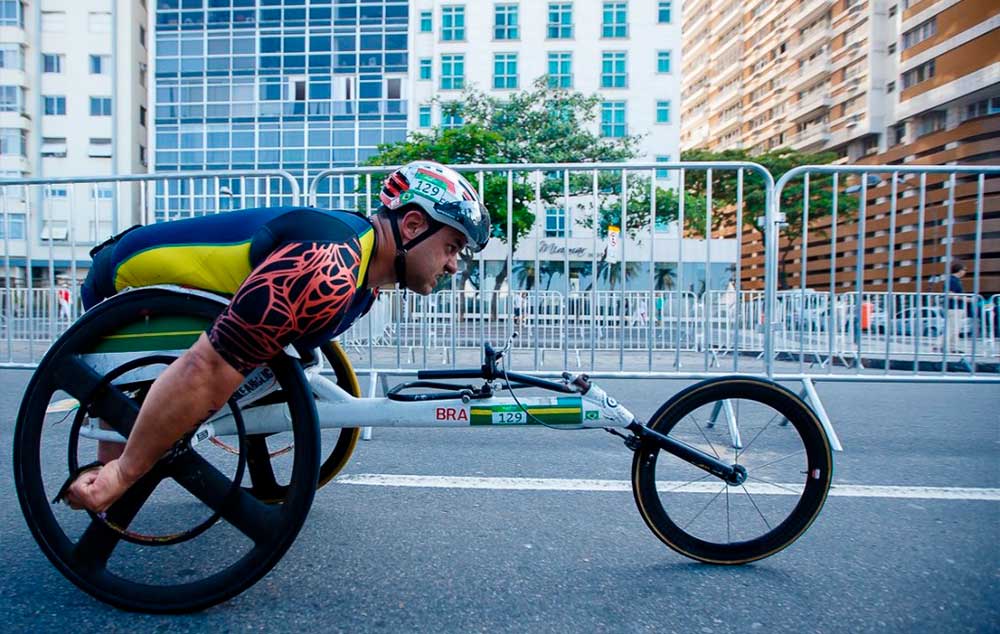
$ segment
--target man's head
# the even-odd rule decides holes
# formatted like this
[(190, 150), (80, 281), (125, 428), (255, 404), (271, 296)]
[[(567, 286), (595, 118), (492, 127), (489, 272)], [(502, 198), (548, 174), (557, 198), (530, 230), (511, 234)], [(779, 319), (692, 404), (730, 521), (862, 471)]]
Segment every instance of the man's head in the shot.
[[(428, 234), (432, 224), (426, 213), (417, 206), (407, 206), (394, 211), (383, 208), (378, 213), (391, 223), (395, 220), (402, 244), (413, 244), (405, 250), (405, 261), (402, 272), (397, 269), (397, 280), (402, 288), (407, 288), (423, 295), (431, 293), (436, 286), (441, 277), (457, 273), (459, 253), (466, 247), (468, 240), (465, 235), (452, 227), (445, 225)], [(400, 245), (397, 241), (397, 259)], [(418, 239), (425, 235), (425, 239)]]
[(959, 259), (953, 259), (950, 266), (951, 274), (960, 277), (965, 274), (966, 268), (964, 262)]
[(386, 217), (391, 227), (395, 242), (396, 254), (394, 263), (397, 281), (401, 288), (408, 288), (423, 294), (431, 293), (439, 277), (456, 272), (459, 252), (466, 247), (478, 251), (485, 247), (490, 235), (490, 218), (476, 191), (465, 178), (450, 168), (431, 161), (414, 161), (393, 172), (385, 181), (380, 196), (381, 205), (380, 214)]

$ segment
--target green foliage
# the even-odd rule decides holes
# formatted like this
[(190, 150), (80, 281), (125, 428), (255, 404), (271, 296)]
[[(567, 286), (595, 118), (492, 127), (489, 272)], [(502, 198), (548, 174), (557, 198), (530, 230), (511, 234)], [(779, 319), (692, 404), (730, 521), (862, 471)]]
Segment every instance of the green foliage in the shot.
[[(397, 165), (420, 159), (434, 160), (446, 164), (476, 163), (495, 164), (586, 162), (615, 162), (633, 157), (638, 138), (606, 139), (597, 136), (588, 129), (597, 116), (600, 100), (597, 96), (588, 97), (576, 92), (549, 88), (542, 77), (528, 90), (517, 92), (502, 100), (473, 89), (466, 90), (458, 102), (441, 103), (444, 114), (461, 115), (463, 124), (455, 128), (412, 133), (405, 142), (379, 146), (379, 153), (369, 160), (368, 165)], [(513, 195), (508, 197), (507, 172), (486, 173), (483, 179), (483, 197), (496, 230), (494, 235), (506, 242), (509, 207), (512, 227), (512, 250), (530, 230), (535, 220), (528, 203), (534, 198), (535, 183), (530, 174), (513, 172)], [(550, 204), (563, 195), (562, 180), (545, 179), (541, 198)], [(474, 175), (469, 175), (474, 186), (478, 186)]]
[[(833, 208), (833, 178), (829, 175), (812, 174), (809, 179), (808, 204), (804, 204), (806, 193), (804, 178), (794, 178), (783, 187), (779, 209), (785, 214), (785, 222), (780, 226), (779, 236), (784, 242), (779, 259), (779, 274), (784, 287), (788, 257), (805, 231), (810, 231), (806, 225), (820, 218), (831, 216)], [(781, 148), (754, 156), (745, 150), (729, 150), (718, 152), (703, 150), (693, 150), (682, 153), (682, 160), (711, 162), (726, 161), (745, 161), (757, 163), (767, 169), (776, 181), (793, 168), (805, 165), (819, 165), (832, 163), (838, 156), (833, 153), (805, 153), (786, 148)], [(712, 170), (713, 229), (723, 224), (735, 225), (736, 221), (738, 194), (738, 179), (735, 170)], [(762, 232), (766, 208), (766, 185), (762, 176), (755, 172), (744, 171), (743, 186), (743, 224), (761, 233), (762, 240), (766, 240), (766, 233)], [(837, 210), (839, 221), (853, 218), (859, 206), (859, 195), (851, 195), (853, 178), (841, 178), (838, 183)], [(685, 189), (704, 200), (706, 195), (707, 171), (688, 170), (685, 179)], [(804, 207), (808, 207), (808, 223), (806, 219)], [(819, 231), (819, 235), (825, 238), (825, 232)]]
[[(685, 151), (681, 160), (694, 162), (743, 161), (756, 163), (767, 169), (776, 181), (788, 171), (798, 166), (830, 164), (838, 157), (833, 153), (805, 153), (785, 148), (754, 155), (745, 150), (729, 150), (718, 152), (703, 150)], [(735, 170), (712, 170), (713, 229), (724, 224), (735, 224), (738, 180)], [(743, 181), (743, 223), (760, 232), (766, 209), (766, 185), (762, 176), (755, 172), (745, 170)], [(786, 223), (781, 230), (781, 236), (792, 242), (802, 235), (804, 180), (794, 178), (783, 190), (780, 208), (786, 215)], [(808, 209), (810, 221), (830, 215), (832, 207), (832, 178), (828, 175), (811, 175), (810, 180)], [(707, 171), (687, 170), (684, 189), (704, 200), (706, 193)], [(841, 193), (838, 199), (838, 214), (849, 216), (859, 206), (856, 198)]]

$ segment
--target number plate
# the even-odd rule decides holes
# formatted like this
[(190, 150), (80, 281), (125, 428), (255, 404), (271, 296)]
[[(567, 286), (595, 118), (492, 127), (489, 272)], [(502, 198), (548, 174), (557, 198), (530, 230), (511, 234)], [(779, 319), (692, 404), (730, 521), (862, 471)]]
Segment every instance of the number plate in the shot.
[(492, 412), (492, 423), (495, 425), (518, 425), (527, 424), (528, 421), (526, 412), (521, 411), (507, 411), (503, 412)]

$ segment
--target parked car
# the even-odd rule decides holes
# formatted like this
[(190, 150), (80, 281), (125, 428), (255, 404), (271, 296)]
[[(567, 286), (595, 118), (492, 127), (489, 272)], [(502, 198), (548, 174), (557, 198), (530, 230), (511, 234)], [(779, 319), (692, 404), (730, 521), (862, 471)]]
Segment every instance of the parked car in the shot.
[[(916, 334), (927, 337), (937, 337), (943, 335), (945, 327), (945, 317), (944, 312), (940, 307), (927, 306), (907, 308), (897, 313), (893, 319), (892, 330), (895, 335), (912, 336)], [(872, 322), (873, 329), (880, 334), (887, 332), (889, 327), (886, 314), (881, 312), (873, 315)], [(960, 336), (965, 336), (971, 334), (972, 328), (972, 320), (965, 316), (959, 324), (949, 324), (950, 328), (958, 327)]]

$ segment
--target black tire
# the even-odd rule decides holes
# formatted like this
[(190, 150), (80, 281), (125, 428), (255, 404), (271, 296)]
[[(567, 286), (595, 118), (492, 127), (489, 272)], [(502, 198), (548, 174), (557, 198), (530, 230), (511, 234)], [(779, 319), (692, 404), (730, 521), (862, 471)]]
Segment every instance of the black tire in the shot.
[[(126, 327), (178, 317), (207, 324), (221, 310), (222, 304), (206, 297), (160, 289), (142, 289), (117, 295), (89, 311), (51, 346), (28, 384), (15, 427), (13, 461), (19, 501), (28, 526), (43, 552), (64, 576), (92, 596), (123, 609), (155, 613), (192, 612), (223, 602), (251, 586), (273, 568), (292, 544), (307, 516), (315, 493), (319, 463), (319, 435), (316, 408), (299, 362), (283, 355), (270, 364), (289, 406), (296, 448), (286, 503), (268, 507), (237, 487), (198, 451), (209, 442), (160, 463), (108, 511), (108, 516), (124, 527), (135, 520), (154, 494), (183, 498), (183, 509), (219, 510), (223, 520), (195, 539), (178, 546), (134, 549), (104, 523), (90, 520), (85, 514), (49, 503), (68, 471), (63, 455), (61, 469), (49, 447), (63, 443), (70, 425), (46, 421), (48, 404), (61, 393), (94, 405), (94, 412), (121, 431), (129, 428), (139, 407), (128, 395), (113, 387), (92, 399), (88, 391), (103, 377), (88, 364), (86, 355), (97, 341)], [(158, 507), (148, 511), (156, 521), (173, 519), (173, 507), (165, 513)]]
[[(832, 477), (832, 457), (828, 441), (814, 413), (795, 394), (771, 382), (750, 377), (723, 377), (698, 383), (675, 395), (655, 413), (649, 426), (656, 431), (714, 454), (728, 464), (738, 463), (747, 469), (747, 480), (741, 485), (733, 486), (662, 450), (652, 440), (643, 440), (634, 455), (632, 471), (633, 493), (640, 513), (653, 533), (670, 548), (697, 561), (718, 564), (741, 564), (765, 558), (791, 545), (810, 525), (823, 507)], [(741, 450), (734, 449), (725, 410), (730, 406), (743, 442)], [(708, 423), (717, 406), (722, 414), (714, 425)]]

